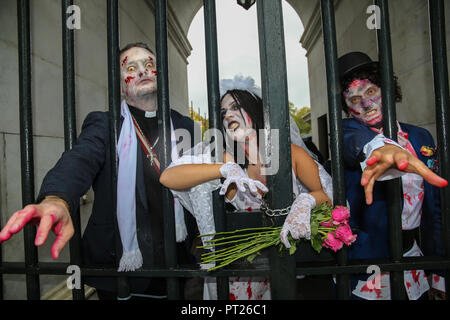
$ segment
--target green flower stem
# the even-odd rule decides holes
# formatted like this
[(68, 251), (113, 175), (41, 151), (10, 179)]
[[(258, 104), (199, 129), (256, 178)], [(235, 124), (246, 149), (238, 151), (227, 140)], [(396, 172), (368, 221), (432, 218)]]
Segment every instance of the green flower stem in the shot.
[[(245, 247), (251, 244), (256, 243), (268, 241), (266, 237), (263, 238), (257, 238), (243, 243), (239, 243), (233, 246), (229, 246), (223, 249), (220, 250), (223, 251), (229, 251), (231, 250), (240, 248)], [(213, 254), (214, 252), (218, 253), (219, 250), (207, 253), (209, 255)]]
[[(205, 241), (205, 243), (215, 243), (223, 241), (224, 239), (226, 240), (239, 238), (243, 238), (243, 239), (236, 241), (242, 241), (248, 239), (252, 237), (262, 236), (268, 234), (272, 234), (272, 231), (268, 232), (265, 232), (248, 234), (240, 235), (233, 236), (220, 238), (211, 240)], [(204, 246), (208, 246), (210, 245), (206, 245)], [(247, 237), (245, 238), (242, 237)]]
[(203, 237), (220, 235), (225, 234), (233, 234), (245, 231), (249, 231), (264, 230), (274, 230), (280, 228), (278, 227), (261, 227), (259, 228), (251, 228), (241, 229), (233, 231), (225, 232), (221, 232), (212, 234), (200, 235), (197, 237)]
[(272, 234), (274, 232), (272, 231), (268, 231), (264, 232), (261, 232), (249, 233), (241, 235), (237, 235), (233, 236), (222, 237), (215, 239), (205, 241), (205, 243), (212, 243), (221, 241), (224, 239), (233, 239), (247, 237), (251, 236), (260, 235)]
[(254, 246), (254, 243), (248, 243), (250, 244), (241, 247), (235, 248), (231, 250), (228, 250), (219, 254), (210, 256), (203, 258), (202, 256), (202, 261), (212, 261), (222, 259), (238, 253), (243, 251)]
[(324, 228), (319, 227), (318, 230), (321, 231), (335, 231), (336, 229), (336, 228), (322, 227)]
[[(277, 233), (277, 231), (271, 231), (269, 232), (261, 232), (249, 233), (245, 235), (244, 236), (248, 238), (250, 237), (257, 236), (270, 236)], [(229, 239), (233, 239), (236, 237), (234, 236), (229, 236), (227, 237), (222, 237), (218, 239), (214, 240), (217, 242), (224, 241), (228, 241)]]
[(203, 253), (202, 256), (208, 257), (206, 256), (216, 255), (221, 252), (229, 250), (234, 248), (238, 248), (242, 246), (242, 244), (239, 244), (229, 247), (218, 250), (214, 250), (210, 252)]
[(239, 259), (257, 252), (274, 244), (276, 242), (272, 241), (265, 244), (263, 244), (254, 248), (247, 252), (246, 253), (245, 255), (238, 256), (233, 258), (228, 261), (209, 269), (208, 270), (208, 271), (212, 271), (223, 267), (230, 264), (235, 261)]
[(255, 234), (257, 235), (249, 236), (249, 237), (237, 240), (227, 241), (227, 240), (232, 238), (233, 237), (227, 238), (225, 238), (217, 239), (217, 242), (215, 243), (203, 246), (199, 246), (198, 248), (207, 248), (221, 246), (227, 244), (237, 243), (245, 241), (249, 241), (251, 239), (255, 239), (260, 238), (265, 236), (266, 235)]
[[(218, 254), (216, 253), (227, 251), (234, 249), (238, 249), (241, 247), (246, 246), (247, 243), (239, 243), (233, 246), (229, 246), (229, 247), (218, 250), (216, 250), (202, 254), (203, 256), (216, 255)], [(249, 244), (255, 242), (260, 241), (258, 242), (265, 241), (266, 241), (267, 236), (263, 238), (259, 237), (250, 242)], [(270, 239), (270, 235), (268, 238)], [(257, 239), (260, 238), (259, 240)], [(215, 246), (210, 246), (213, 247)]]
[(254, 241), (239, 245), (232, 248), (225, 248), (227, 249), (218, 254), (208, 253), (208, 256), (206, 256), (202, 257), (202, 261), (207, 260), (211, 260), (222, 258), (242, 251), (248, 248), (256, 245), (263, 244), (268, 242), (273, 241), (273, 238), (264, 238), (266, 239), (261, 239), (258, 241)]
[[(213, 255), (206, 258), (202, 258), (202, 262), (207, 262), (223, 260), (231, 259), (236, 256), (243, 257), (247, 256), (245, 255), (251, 254), (252, 247), (259, 246), (263, 246), (268, 245), (266, 244), (274, 241), (274, 239), (272, 238), (265, 238), (267, 239), (262, 239), (259, 241), (254, 241), (240, 246), (231, 250), (228, 250), (218, 255)], [(250, 251), (244, 253), (244, 256), (241, 252), (246, 249), (250, 248)]]

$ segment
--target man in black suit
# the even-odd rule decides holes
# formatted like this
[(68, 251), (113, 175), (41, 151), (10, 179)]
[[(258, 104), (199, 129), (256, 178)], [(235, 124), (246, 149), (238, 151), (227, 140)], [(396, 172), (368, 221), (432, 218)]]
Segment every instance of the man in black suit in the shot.
[[(51, 249), (52, 256), (55, 260), (75, 232), (70, 215), (79, 207), (79, 199), (92, 185), (95, 195), (92, 213), (82, 239), (82, 252), (85, 265), (114, 266), (118, 254), (121, 258), (121, 270), (135, 270), (141, 267), (160, 267), (164, 265), (164, 250), (162, 196), (162, 186), (159, 182), (159, 162), (157, 158), (160, 149), (157, 113), (157, 76), (155, 55), (144, 43), (132, 43), (122, 49), (120, 56), (122, 101), (121, 112), (121, 134), (118, 145), (119, 160), (118, 203), (117, 215), (123, 252), (116, 252), (114, 225), (114, 209), (111, 201), (112, 189), (110, 147), (109, 119), (108, 112), (92, 112), (85, 118), (80, 136), (72, 149), (64, 153), (55, 166), (44, 178), (36, 203), (14, 213), (0, 234), (0, 242), (7, 240), (29, 223), (38, 223), (35, 245), (40, 246), (46, 241), (49, 231), (53, 230), (57, 237)], [(163, 298), (167, 292), (165, 278), (142, 279), (130, 278), (130, 289), (131, 293), (144, 294), (154, 297)], [(85, 277), (86, 284), (97, 288), (99, 299), (116, 299), (116, 278), (94, 277)], [(195, 225), (190, 215), (186, 215), (185, 220), (190, 233), (186, 229), (182, 237), (186, 241), (178, 243), (177, 251), (179, 263), (190, 263), (189, 251)], [(172, 110), (171, 121), (174, 129), (186, 129), (194, 138), (194, 121)], [(127, 151), (134, 136), (134, 147)], [(133, 163), (122, 170), (121, 164)], [(132, 188), (123, 188), (130, 185), (132, 180)], [(130, 256), (129, 247), (133, 248)]]

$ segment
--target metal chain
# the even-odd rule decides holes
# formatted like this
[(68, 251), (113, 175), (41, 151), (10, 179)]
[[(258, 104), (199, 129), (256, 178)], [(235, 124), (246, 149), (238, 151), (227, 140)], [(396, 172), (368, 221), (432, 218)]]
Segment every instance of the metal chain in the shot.
[(262, 212), (263, 212), (268, 216), (272, 217), (279, 216), (284, 216), (290, 213), (291, 206), (285, 207), (287, 208), (277, 209), (270, 209), (267, 204), (267, 203), (263, 197), (262, 202), (260, 208)]

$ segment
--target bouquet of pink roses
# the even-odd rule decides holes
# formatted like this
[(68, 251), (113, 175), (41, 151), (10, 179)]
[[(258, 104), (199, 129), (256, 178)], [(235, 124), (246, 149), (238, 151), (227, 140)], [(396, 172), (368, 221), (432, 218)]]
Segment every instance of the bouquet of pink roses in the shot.
[(348, 246), (352, 244), (356, 239), (356, 235), (353, 234), (349, 224), (350, 212), (348, 208), (343, 206), (337, 206), (334, 208), (325, 205), (325, 208), (319, 208), (319, 210), (311, 212), (311, 245), (319, 254), (323, 246), (336, 252), (342, 248), (344, 244)]
[[(224, 232), (206, 235), (200, 235), (200, 237), (221, 236), (221, 238), (205, 241), (206, 245), (198, 248), (205, 248), (212, 249), (213, 251), (202, 254), (201, 263), (205, 264), (214, 263), (217, 265), (207, 270), (210, 271), (221, 268), (239, 259), (246, 258), (251, 262), (260, 254), (261, 250), (273, 246), (279, 246), (279, 250), (286, 250), (280, 239), (281, 227), (264, 227), (260, 228), (249, 228), (228, 232)], [(310, 225), (311, 227), (311, 235), (310, 240), (303, 239), (295, 240), (289, 237), (289, 241), (292, 246), (288, 249), (290, 254), (294, 254), (296, 250), (296, 243), (303, 241), (310, 241), (312, 248), (320, 254), (323, 247), (328, 248), (336, 252), (342, 248), (344, 244), (348, 246), (352, 244), (356, 239), (356, 235), (353, 234), (348, 223), (350, 215), (349, 208), (342, 206), (331, 207), (326, 204), (321, 204), (311, 211)]]

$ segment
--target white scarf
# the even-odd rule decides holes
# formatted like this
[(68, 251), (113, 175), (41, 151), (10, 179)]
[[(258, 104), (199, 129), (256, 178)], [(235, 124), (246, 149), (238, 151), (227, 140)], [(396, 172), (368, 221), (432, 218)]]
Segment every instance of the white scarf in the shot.
[[(121, 109), (121, 114), (124, 118), (118, 142), (117, 149), (119, 160), (117, 191), (117, 218), (123, 251), (119, 266), (118, 271), (133, 271), (142, 267), (143, 259), (138, 245), (136, 227), (136, 177), (137, 155), (137, 139), (133, 122), (132, 117), (126, 102), (122, 100)], [(176, 242), (184, 241), (187, 235), (187, 231), (184, 219), (184, 213), (183, 208), (177, 199), (174, 199), (174, 204), (176, 231)], [(171, 130), (172, 160), (178, 159), (178, 155), (176, 151), (176, 138), (171, 120)]]

